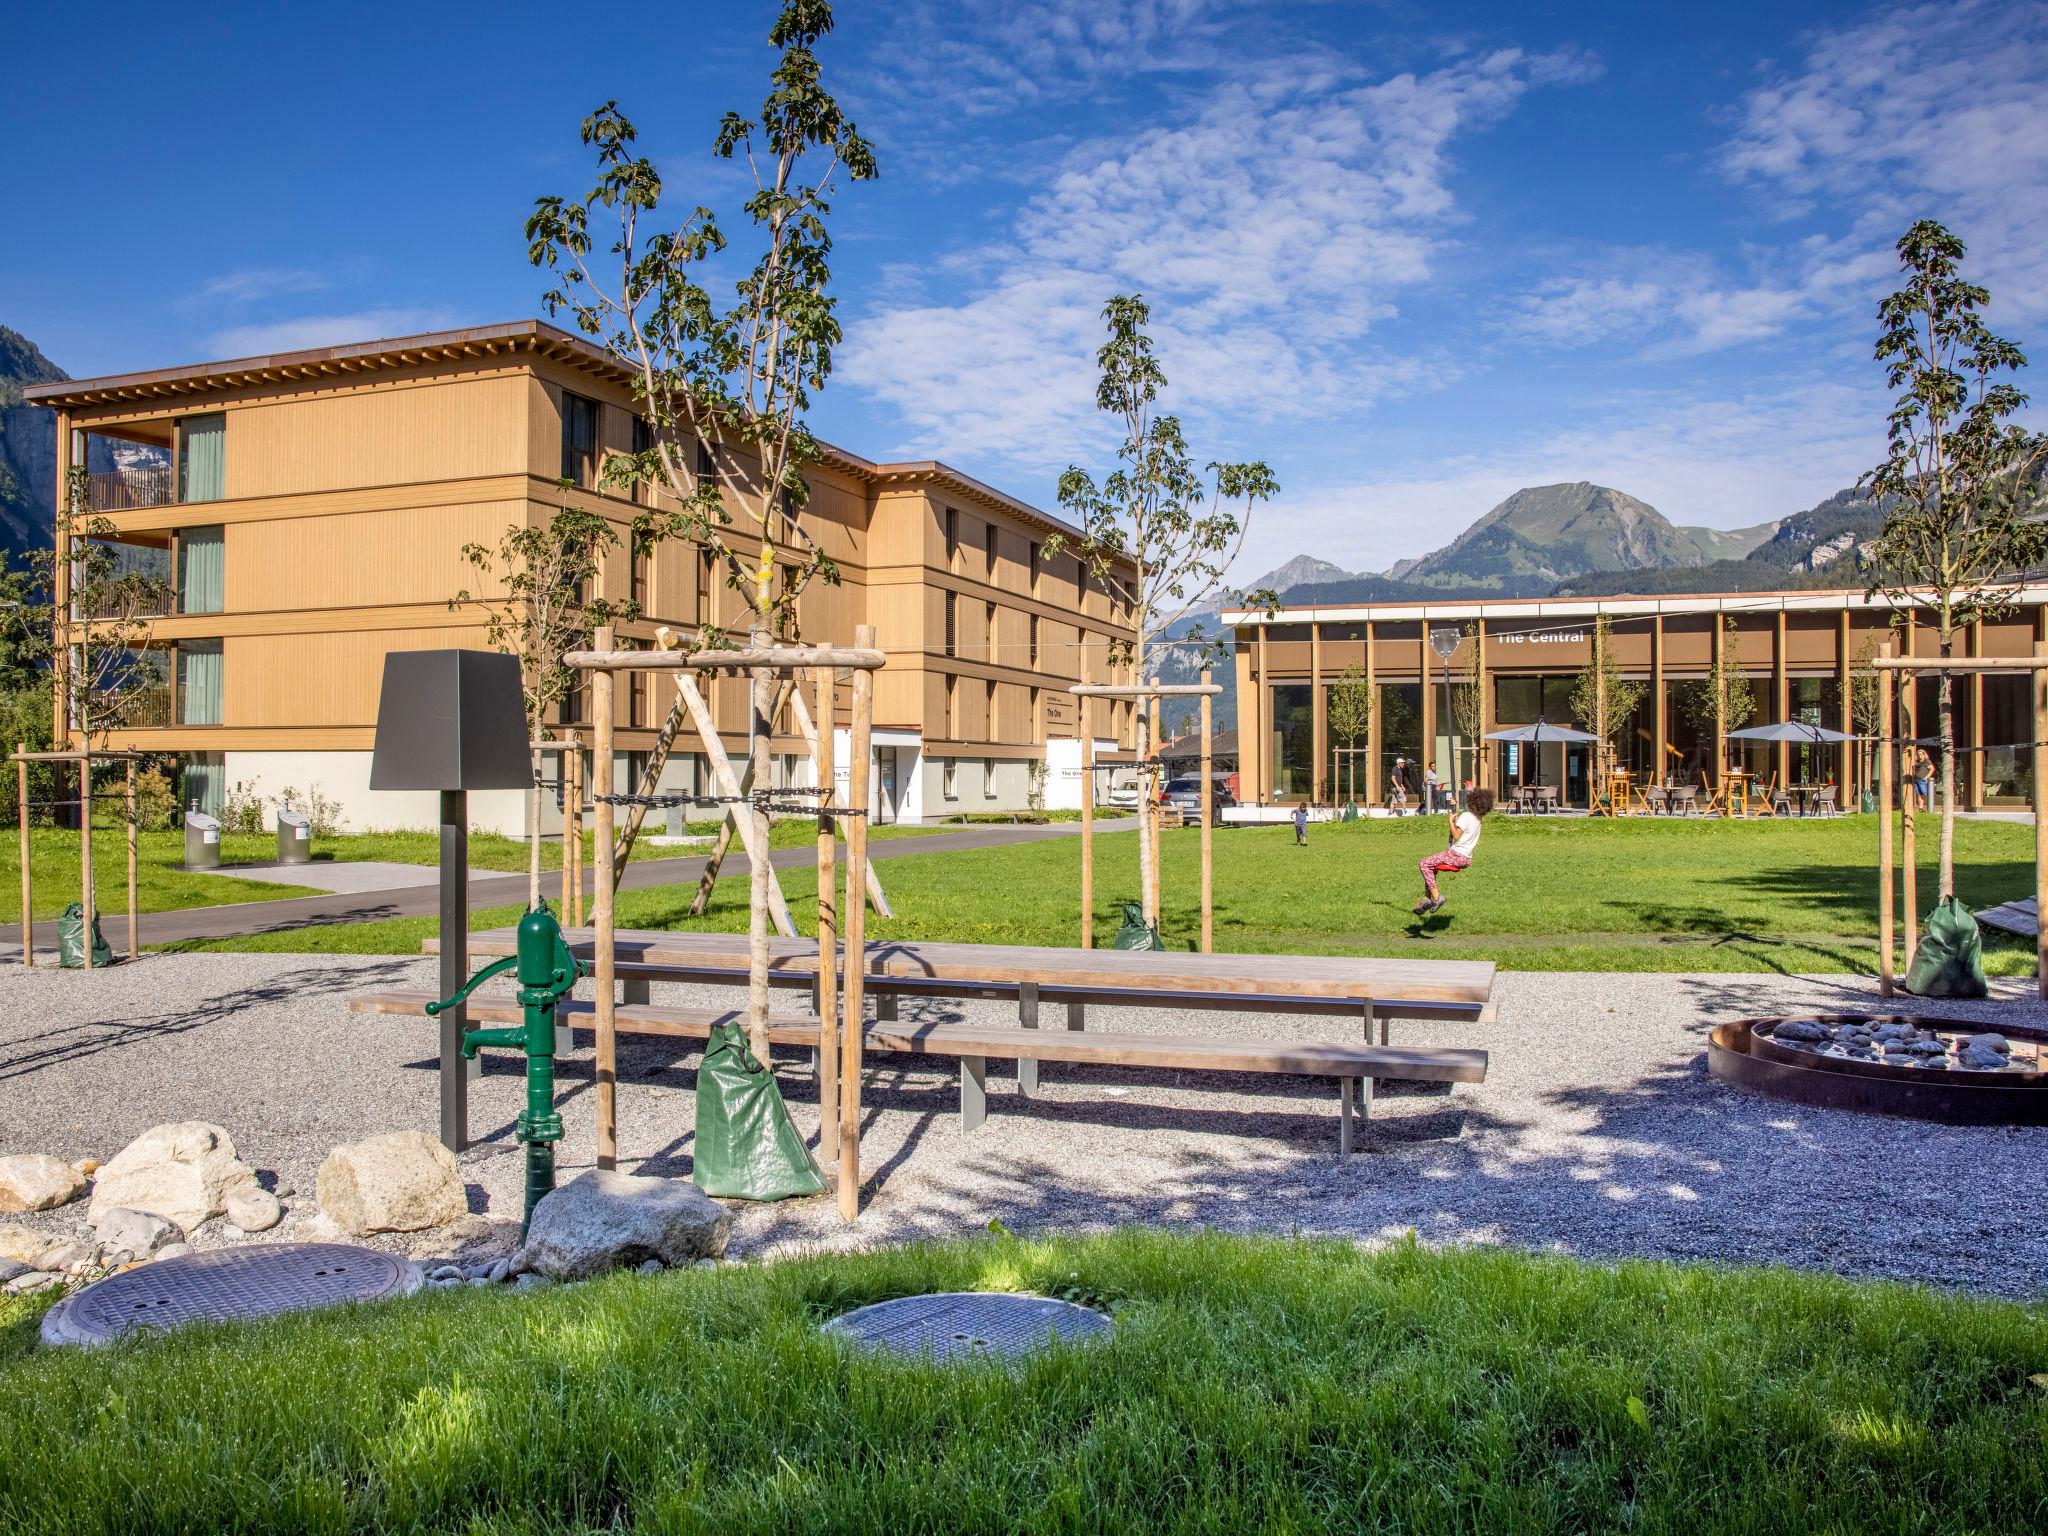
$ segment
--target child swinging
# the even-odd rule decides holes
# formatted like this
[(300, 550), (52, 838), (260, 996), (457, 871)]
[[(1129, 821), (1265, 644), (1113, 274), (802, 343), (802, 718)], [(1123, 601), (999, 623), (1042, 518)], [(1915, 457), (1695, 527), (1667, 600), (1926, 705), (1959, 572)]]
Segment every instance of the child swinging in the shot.
[(1494, 794), (1484, 789), (1474, 789), (1467, 797), (1466, 810), (1459, 812), (1454, 810), (1448, 815), (1449, 845), (1444, 851), (1425, 856), (1419, 863), (1426, 894), (1412, 909), (1417, 916), (1430, 915), (1445, 906), (1445, 899), (1439, 890), (1437, 878), (1440, 873), (1469, 868), (1481, 834), (1482, 820), (1494, 804)]

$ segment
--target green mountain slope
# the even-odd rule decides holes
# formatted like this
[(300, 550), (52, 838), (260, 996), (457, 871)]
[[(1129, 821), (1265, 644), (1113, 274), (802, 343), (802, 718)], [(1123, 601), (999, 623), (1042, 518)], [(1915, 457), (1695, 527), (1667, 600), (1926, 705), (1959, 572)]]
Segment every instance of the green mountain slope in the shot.
[(55, 418), (49, 411), (23, 403), (21, 391), (27, 385), (64, 381), (68, 376), (18, 332), (0, 324), (0, 544), (13, 554), (48, 545), (56, 490)]

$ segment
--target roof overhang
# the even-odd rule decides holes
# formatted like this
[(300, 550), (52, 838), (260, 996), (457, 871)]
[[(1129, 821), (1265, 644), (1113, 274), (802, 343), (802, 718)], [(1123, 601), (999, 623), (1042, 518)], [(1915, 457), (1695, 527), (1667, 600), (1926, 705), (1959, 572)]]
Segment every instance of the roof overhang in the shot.
[[(1673, 616), (1712, 613), (1736, 615), (1762, 613), (1890, 611), (1908, 605), (1881, 593), (1866, 595), (1862, 590), (1801, 590), (1797, 591), (1600, 598), (1552, 598), (1311, 605), (1273, 609), (1227, 609), (1220, 615), (1225, 625), (1250, 629), (1309, 623), (1353, 623), (1375, 621), (1462, 620)], [(2015, 601), (2027, 605), (2048, 604), (2048, 583), (2026, 583), (2016, 588)]]

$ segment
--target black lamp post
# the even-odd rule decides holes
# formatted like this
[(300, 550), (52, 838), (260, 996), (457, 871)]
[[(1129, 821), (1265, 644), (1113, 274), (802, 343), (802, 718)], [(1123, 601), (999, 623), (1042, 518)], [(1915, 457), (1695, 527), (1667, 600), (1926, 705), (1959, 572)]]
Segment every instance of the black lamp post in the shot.
[[(452, 998), (467, 982), (468, 791), (530, 788), (533, 777), (518, 659), (499, 652), (449, 650), (388, 653), (385, 661), (370, 781), (371, 790), (433, 790), (439, 793), (440, 994)], [(440, 1013), (440, 1137), (449, 1150), (460, 1153), (468, 1144), (466, 1080), (462, 1050), (467, 1008), (459, 1005)]]

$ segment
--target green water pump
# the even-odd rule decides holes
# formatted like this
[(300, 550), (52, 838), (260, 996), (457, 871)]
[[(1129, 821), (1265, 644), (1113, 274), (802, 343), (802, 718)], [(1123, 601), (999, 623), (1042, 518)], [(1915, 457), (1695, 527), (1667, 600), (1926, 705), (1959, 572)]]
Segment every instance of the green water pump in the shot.
[(522, 1235), (539, 1200), (555, 1187), (554, 1143), (563, 1136), (563, 1123), (554, 1106), (555, 1015), (558, 1003), (571, 992), (579, 976), (590, 972), (569, 950), (556, 917), (543, 901), (523, 916), (518, 924), (515, 954), (495, 962), (476, 973), (452, 998), (426, 1005), (430, 1016), (463, 1003), (481, 982), (516, 968), (519, 987), (516, 995), (526, 1017), (519, 1028), (474, 1029), (464, 1032), (462, 1054), (470, 1059), (481, 1046), (501, 1046), (524, 1050), (526, 1058), (527, 1104), (517, 1120), (517, 1140), (526, 1146), (526, 1186)]

